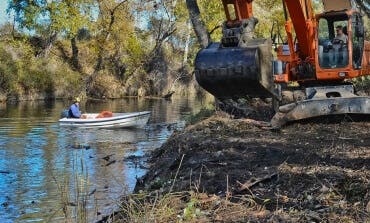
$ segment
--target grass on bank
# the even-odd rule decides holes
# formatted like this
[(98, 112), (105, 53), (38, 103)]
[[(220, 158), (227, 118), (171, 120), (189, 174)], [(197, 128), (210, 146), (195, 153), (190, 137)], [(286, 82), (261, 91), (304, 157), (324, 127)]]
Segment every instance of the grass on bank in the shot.
[[(201, 192), (195, 189), (181, 192), (164, 192), (160, 190), (150, 192), (146, 191), (128, 195), (122, 199), (119, 211), (105, 217), (100, 223), (141, 222), (349, 222), (359, 222), (360, 219), (369, 219), (370, 206), (366, 209), (368, 213), (364, 212), (361, 205), (351, 205), (347, 198), (338, 192), (334, 186), (328, 188), (323, 185), (323, 188), (317, 195), (322, 204), (318, 206), (318, 209), (312, 208), (304, 208), (300, 206), (291, 206), (288, 204), (296, 199), (302, 199), (301, 203), (310, 202), (314, 203), (311, 190), (307, 191), (302, 191), (303, 198), (291, 197), (281, 194), (276, 194), (270, 198), (261, 199), (258, 195), (252, 192), (244, 194), (232, 195), (225, 187), (225, 195), (220, 196)], [(284, 173), (286, 165), (284, 164), (278, 168)]]
[(215, 112), (215, 110), (214, 105), (208, 105), (200, 109), (200, 111), (194, 114), (192, 114), (186, 117), (185, 120), (187, 125), (194, 125), (194, 124), (206, 119), (212, 116)]
[(259, 205), (248, 195), (244, 195), (236, 197), (227, 197), (223, 198), (219, 196), (206, 194), (192, 191), (186, 192), (177, 192), (162, 194), (158, 192), (133, 194), (129, 195), (123, 199), (121, 206), (121, 210), (105, 218), (100, 222), (206, 222), (219, 221), (230, 222), (240, 220), (245, 220), (253, 218), (258, 218), (264, 216), (268, 213), (263, 206)]

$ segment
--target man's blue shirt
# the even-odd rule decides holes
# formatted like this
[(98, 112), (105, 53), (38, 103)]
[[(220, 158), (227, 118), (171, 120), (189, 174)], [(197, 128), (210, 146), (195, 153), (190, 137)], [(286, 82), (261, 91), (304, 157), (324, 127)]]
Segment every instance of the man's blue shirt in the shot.
[(74, 104), (71, 105), (69, 110), (69, 114), (70, 118), (80, 118), (81, 116), (81, 114), (79, 110), (79, 106), (78, 105), (74, 103)]

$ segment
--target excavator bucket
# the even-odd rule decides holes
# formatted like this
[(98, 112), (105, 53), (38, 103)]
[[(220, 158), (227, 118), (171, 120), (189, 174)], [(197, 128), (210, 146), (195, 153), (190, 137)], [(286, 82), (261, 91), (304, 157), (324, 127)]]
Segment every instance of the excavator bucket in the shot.
[(275, 92), (272, 71), (272, 67), (271, 40), (261, 39), (255, 39), (248, 42), (245, 47), (223, 47), (218, 43), (212, 43), (207, 48), (200, 51), (197, 55), (195, 61), (195, 73), (196, 79), (200, 86), (219, 99), (233, 99), (245, 97), (266, 97), (279, 96)]

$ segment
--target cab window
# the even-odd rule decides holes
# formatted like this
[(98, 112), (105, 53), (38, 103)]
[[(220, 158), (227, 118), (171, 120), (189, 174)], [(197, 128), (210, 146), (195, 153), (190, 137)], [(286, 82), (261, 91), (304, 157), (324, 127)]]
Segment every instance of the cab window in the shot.
[(349, 62), (348, 53), (348, 35), (347, 31), (348, 21), (348, 16), (337, 16), (324, 17), (319, 19), (318, 37), (319, 39), (319, 61), (320, 67), (328, 69), (333, 68), (340, 68), (347, 67)]

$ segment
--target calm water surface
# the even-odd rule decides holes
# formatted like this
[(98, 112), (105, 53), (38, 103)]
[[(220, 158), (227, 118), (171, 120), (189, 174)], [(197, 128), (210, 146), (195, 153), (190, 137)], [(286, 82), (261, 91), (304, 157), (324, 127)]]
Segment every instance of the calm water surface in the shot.
[(127, 99), (100, 101), (90, 101), (81, 104), (81, 111), (98, 112), (105, 110), (116, 112), (152, 111), (152, 115), (147, 126), (143, 129), (84, 129), (62, 128), (57, 123), (61, 110), (69, 105), (67, 101), (47, 102), (30, 102), (13, 105), (0, 104), (0, 222), (64, 222), (65, 218), (62, 211), (63, 203), (68, 199), (68, 215), (73, 218), (77, 203), (76, 198), (77, 193), (84, 194), (87, 199), (88, 214), (89, 222), (94, 222), (117, 207), (119, 196), (132, 191), (138, 177), (142, 176), (146, 170), (146, 161), (148, 152), (158, 147), (165, 142), (174, 130), (183, 128), (186, 116), (198, 111), (204, 106), (204, 102), (192, 99), (182, 98), (175, 98), (170, 101), (155, 99)]

